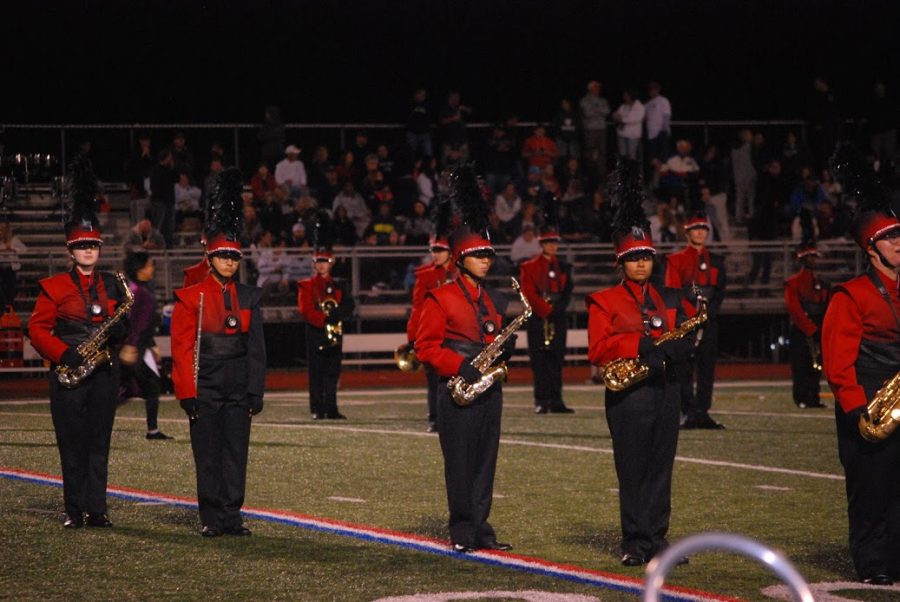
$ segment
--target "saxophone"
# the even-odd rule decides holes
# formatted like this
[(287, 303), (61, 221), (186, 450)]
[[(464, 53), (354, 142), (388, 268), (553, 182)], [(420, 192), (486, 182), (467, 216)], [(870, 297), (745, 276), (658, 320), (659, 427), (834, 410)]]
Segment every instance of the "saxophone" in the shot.
[(449, 380), (447, 385), (450, 390), (453, 401), (460, 406), (468, 406), (480, 395), (490, 388), (494, 383), (506, 378), (508, 371), (506, 364), (502, 362), (495, 366), (491, 366), (502, 353), (504, 343), (532, 315), (532, 309), (524, 295), (518, 282), (515, 278), (511, 278), (513, 288), (519, 295), (524, 307), (524, 311), (507, 325), (488, 346), (486, 346), (470, 363), (483, 375), (477, 382), (469, 384), (460, 376), (454, 376)]
[[(638, 358), (619, 358), (601, 367), (604, 382), (607, 389), (618, 392), (622, 391), (647, 378), (650, 372), (650, 368)], [(707, 302), (700, 297), (699, 304), (699, 312), (694, 316), (686, 320), (678, 327), (664, 333), (653, 343), (657, 346), (672, 340), (678, 340), (706, 323), (708, 319)]]
[(884, 383), (867, 406), (868, 419), (865, 414), (860, 417), (858, 426), (861, 436), (869, 442), (876, 443), (884, 440), (891, 435), (900, 423), (900, 371)]
[[(326, 336), (326, 343), (319, 346), (319, 351), (323, 351), (327, 348), (331, 348), (340, 346), (342, 339), (342, 321), (334, 324), (330, 324), (326, 322), (325, 326)], [(337, 309), (339, 303), (335, 297), (330, 296), (323, 299), (319, 304), (319, 309), (325, 314), (326, 318)]]
[(73, 368), (61, 364), (56, 367), (55, 372), (58, 382), (65, 388), (75, 388), (97, 368), (102, 365), (110, 362), (110, 354), (106, 346), (110, 328), (123, 319), (130, 309), (134, 301), (134, 296), (121, 272), (116, 272), (115, 276), (124, 291), (125, 301), (121, 303), (113, 314), (103, 322), (92, 336), (77, 347), (76, 351), (83, 358), (83, 362), (77, 367)]

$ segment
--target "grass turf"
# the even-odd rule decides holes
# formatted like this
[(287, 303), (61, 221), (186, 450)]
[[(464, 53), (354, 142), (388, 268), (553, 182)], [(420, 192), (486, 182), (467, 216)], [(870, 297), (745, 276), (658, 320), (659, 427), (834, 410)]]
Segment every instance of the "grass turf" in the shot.
[[(249, 521), (254, 537), (205, 540), (197, 536), (198, 520), (194, 511), (111, 499), (112, 530), (65, 532), (60, 528), (61, 490), (51, 487), (0, 480), (4, 511), (0, 517), (0, 598), (21, 599), (208, 599), (373, 600), (384, 596), (447, 591), (534, 590), (588, 594), (606, 600), (634, 599), (630, 595), (545, 577), (260, 521)], [(714, 406), (728, 431), (682, 431), (678, 451), (680, 457), (811, 472), (821, 476), (777, 473), (743, 467), (676, 461), (670, 540), (707, 530), (723, 530), (751, 536), (785, 552), (809, 582), (854, 580), (846, 545), (846, 504), (842, 481), (820, 475), (840, 475), (831, 410), (796, 410), (787, 387), (742, 387), (717, 390)], [(342, 408), (349, 422), (311, 423), (303, 395), (273, 395), (253, 426), (246, 504), (446, 539), (446, 504), (437, 436), (424, 434), (424, 405), (420, 391), (388, 395), (342, 394)], [(618, 504), (610, 441), (598, 390), (569, 391), (566, 398), (577, 414), (534, 416), (529, 392), (508, 391), (492, 521), (501, 541), (511, 541), (516, 553), (640, 578), (642, 570), (622, 568), (618, 562)], [(176, 441), (146, 442), (141, 403), (131, 403), (119, 409), (110, 461), (110, 484), (194, 498), (194, 476), (186, 423), (176, 403), (162, 403), (161, 426)], [(59, 474), (59, 462), (47, 405), (0, 405), (0, 466)], [(750, 560), (732, 555), (705, 553), (671, 573), (668, 583), (762, 601), (761, 589), (778, 579)], [(885, 592), (854, 592), (858, 600), (882, 600)]]

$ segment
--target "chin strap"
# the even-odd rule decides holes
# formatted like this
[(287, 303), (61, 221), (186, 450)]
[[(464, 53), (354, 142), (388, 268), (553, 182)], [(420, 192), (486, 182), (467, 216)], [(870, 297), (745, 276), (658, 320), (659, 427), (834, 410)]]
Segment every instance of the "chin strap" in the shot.
[(871, 247), (876, 253), (879, 260), (885, 267), (891, 270), (895, 270), (896, 266), (892, 265), (884, 256), (878, 248), (872, 243)]
[(477, 284), (481, 283), (483, 279), (475, 275), (471, 271), (464, 267), (464, 262), (462, 258), (455, 264), (461, 274), (467, 275), (474, 280)]

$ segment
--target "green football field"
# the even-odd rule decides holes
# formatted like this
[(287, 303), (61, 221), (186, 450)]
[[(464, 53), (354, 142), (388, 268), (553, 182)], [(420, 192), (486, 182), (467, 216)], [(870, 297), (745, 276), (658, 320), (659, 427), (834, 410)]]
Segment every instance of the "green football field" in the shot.
[[(0, 600), (375, 600), (418, 594), (421, 601), (460, 599), (444, 592), (471, 592), (465, 600), (635, 600), (635, 594), (462, 557), (291, 522), (248, 518), (251, 538), (201, 539), (196, 511), (169, 499), (195, 497), (195, 482), (186, 421), (176, 402), (162, 403), (161, 426), (175, 441), (146, 442), (142, 403), (129, 403), (118, 410), (110, 461), (110, 487), (140, 491), (147, 499), (110, 498), (111, 530), (64, 531), (61, 527), (62, 490), (46, 483), (10, 478), (10, 471), (59, 476), (59, 462), (47, 402), (0, 402), (0, 500)], [(846, 501), (834, 434), (833, 410), (799, 410), (791, 403), (789, 386), (783, 384), (718, 387), (713, 414), (729, 428), (724, 431), (682, 431), (676, 460), (670, 540), (709, 530), (742, 533), (784, 552), (811, 585), (855, 580), (846, 545)], [(349, 421), (311, 422), (304, 392), (270, 394), (265, 411), (253, 422), (246, 506), (411, 538), (446, 541), (446, 503), (438, 438), (425, 433), (423, 390), (343, 391), (340, 404)], [(514, 553), (554, 564), (641, 579), (643, 571), (619, 565), (617, 485), (599, 387), (571, 386), (565, 396), (575, 415), (533, 415), (528, 390), (511, 387), (507, 392), (492, 520), (500, 539), (514, 544)], [(757, 562), (727, 553), (700, 553), (670, 574), (667, 584), (748, 600), (770, 600), (761, 590), (781, 582)], [(849, 600), (900, 600), (900, 587), (874, 591), (824, 585)]]

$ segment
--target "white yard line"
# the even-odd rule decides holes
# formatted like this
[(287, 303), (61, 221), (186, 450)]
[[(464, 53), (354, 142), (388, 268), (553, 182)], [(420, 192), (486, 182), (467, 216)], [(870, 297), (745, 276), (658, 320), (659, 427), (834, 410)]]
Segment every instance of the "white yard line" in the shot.
[[(316, 429), (351, 433), (388, 435), (393, 437), (400, 436), (437, 439), (436, 434), (414, 431), (325, 425), (321, 423), (277, 423), (259, 422), (258, 420), (253, 422), (256, 428), (267, 428), (291, 430), (298, 429)], [(681, 456), (676, 456), (677, 461), (687, 463), (768, 473), (772, 473), (840, 481), (844, 480), (843, 475), (816, 472), (768, 466)], [(612, 454), (613, 449), (574, 445), (535, 442), (501, 437), (501, 443), (506, 445), (591, 453)], [(4, 416), (24, 416), (50, 418), (49, 413), (23, 412), (0, 412)], [(142, 417), (119, 416), (116, 420), (123, 421), (144, 423), (146, 419)], [(187, 419), (166, 419), (160, 418), (159, 423), (184, 423)]]

